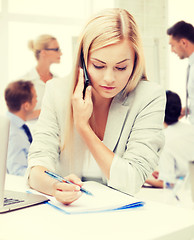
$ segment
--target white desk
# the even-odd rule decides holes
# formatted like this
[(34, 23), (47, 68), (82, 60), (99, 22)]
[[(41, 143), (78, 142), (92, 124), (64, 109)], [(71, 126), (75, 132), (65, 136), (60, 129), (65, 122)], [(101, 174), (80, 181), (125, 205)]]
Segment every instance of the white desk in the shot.
[(194, 203), (192, 200), (191, 192), (187, 190), (182, 191), (179, 195), (181, 201), (178, 201), (173, 194), (172, 190), (168, 189), (164, 189), (148, 187), (143, 187), (139, 193), (135, 195), (137, 196), (135, 197), (142, 199), (143, 201), (147, 201), (147, 200), (175, 206), (191, 209), (193, 209), (194, 211)]
[[(0, 215), (0, 240), (9, 240), (13, 239), (18, 240), (30, 239), (37, 240), (42, 239), (46, 240), (61, 239), (68, 239), (72, 240), (77, 239), (95, 240), (100, 239), (113, 240), (117, 239), (146, 240), (175, 240), (194, 240), (194, 210), (181, 208), (150, 201), (147, 201), (145, 207), (124, 211), (92, 214), (66, 215), (46, 204), (36, 206)], [(6, 189), (19, 190), (24, 190), (24, 186), (23, 177), (7, 176), (6, 183)]]

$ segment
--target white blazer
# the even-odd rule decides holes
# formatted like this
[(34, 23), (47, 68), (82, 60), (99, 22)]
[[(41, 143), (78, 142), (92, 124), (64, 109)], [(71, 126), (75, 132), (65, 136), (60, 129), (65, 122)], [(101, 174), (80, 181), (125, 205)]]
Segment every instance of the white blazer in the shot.
[[(165, 92), (160, 86), (155, 83), (147, 81), (140, 81), (137, 87), (123, 100), (119, 93), (113, 100), (111, 104), (107, 121), (103, 142), (109, 149), (115, 153), (110, 172), (110, 179), (106, 181), (109, 186), (130, 194), (138, 192), (147, 178), (154, 170), (158, 163), (160, 153), (164, 143), (163, 126), (165, 107)], [(63, 145), (64, 137), (64, 122), (66, 109), (68, 84), (65, 80), (57, 79), (48, 82), (47, 84), (41, 112), (30, 149), (27, 176), (31, 167), (38, 165), (44, 166), (50, 170), (65, 176), (71, 173), (76, 173), (80, 178), (82, 175), (83, 162), (86, 157), (86, 146), (76, 130), (74, 136), (74, 151), (72, 164), (68, 159), (65, 151), (61, 152), (59, 147)]]

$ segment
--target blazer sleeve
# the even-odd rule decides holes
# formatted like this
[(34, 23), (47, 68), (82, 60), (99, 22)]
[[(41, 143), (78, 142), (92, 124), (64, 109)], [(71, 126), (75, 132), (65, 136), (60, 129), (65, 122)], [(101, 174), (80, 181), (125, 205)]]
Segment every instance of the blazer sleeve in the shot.
[(159, 160), (159, 156), (164, 144), (163, 124), (164, 118), (166, 98), (165, 96), (165, 92), (162, 88), (157, 86), (153, 88), (140, 88), (134, 95), (134, 106), (130, 109), (128, 119), (133, 118), (133, 123), (132, 120), (126, 121), (125, 126), (123, 126), (124, 132), (127, 124), (131, 125), (130, 132), (128, 127), (127, 129), (127, 138), (126, 142), (118, 143), (118, 144), (124, 144), (124, 151), (122, 154), (118, 154), (115, 150), (115, 155), (112, 164), (110, 172), (110, 178), (108, 181), (108, 185), (112, 187), (133, 195), (139, 191), (141, 187), (144, 183), (147, 178), (154, 170), (157, 165)]
[(33, 137), (33, 141), (31, 145), (29, 150), (28, 161), (27, 178), (30, 170), (33, 166), (39, 165), (43, 166), (52, 171), (56, 171), (56, 162), (59, 161), (60, 147), (60, 128), (58, 120), (57, 110), (59, 104), (62, 104), (62, 102), (55, 102), (59, 100), (58, 91), (58, 86), (56, 86), (56, 82), (53, 80), (48, 82), (46, 86), (45, 94), (43, 99), (41, 112), (34, 131)]

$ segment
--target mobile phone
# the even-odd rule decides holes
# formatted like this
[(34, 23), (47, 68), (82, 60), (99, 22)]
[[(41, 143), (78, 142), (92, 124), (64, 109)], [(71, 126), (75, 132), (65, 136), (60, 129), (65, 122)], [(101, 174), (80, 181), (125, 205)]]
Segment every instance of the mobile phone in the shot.
[(83, 51), (81, 51), (81, 57), (80, 55), (81, 61), (81, 67), (83, 68), (84, 78), (84, 84), (83, 95), (83, 99), (85, 96), (86, 88), (90, 85), (90, 81), (86, 67), (83, 54)]

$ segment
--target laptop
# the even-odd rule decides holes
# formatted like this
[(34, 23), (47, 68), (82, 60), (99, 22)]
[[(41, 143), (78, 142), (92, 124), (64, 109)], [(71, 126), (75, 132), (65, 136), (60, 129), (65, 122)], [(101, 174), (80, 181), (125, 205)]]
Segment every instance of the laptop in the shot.
[(11, 211), (20, 209), (28, 207), (47, 202), (48, 200), (45, 196), (41, 195), (22, 192), (17, 192), (5, 190), (5, 185), (6, 169), (7, 155), (9, 136), (9, 132), (10, 124), (8, 118), (4, 116), (0, 116), (0, 213), (6, 213)]

